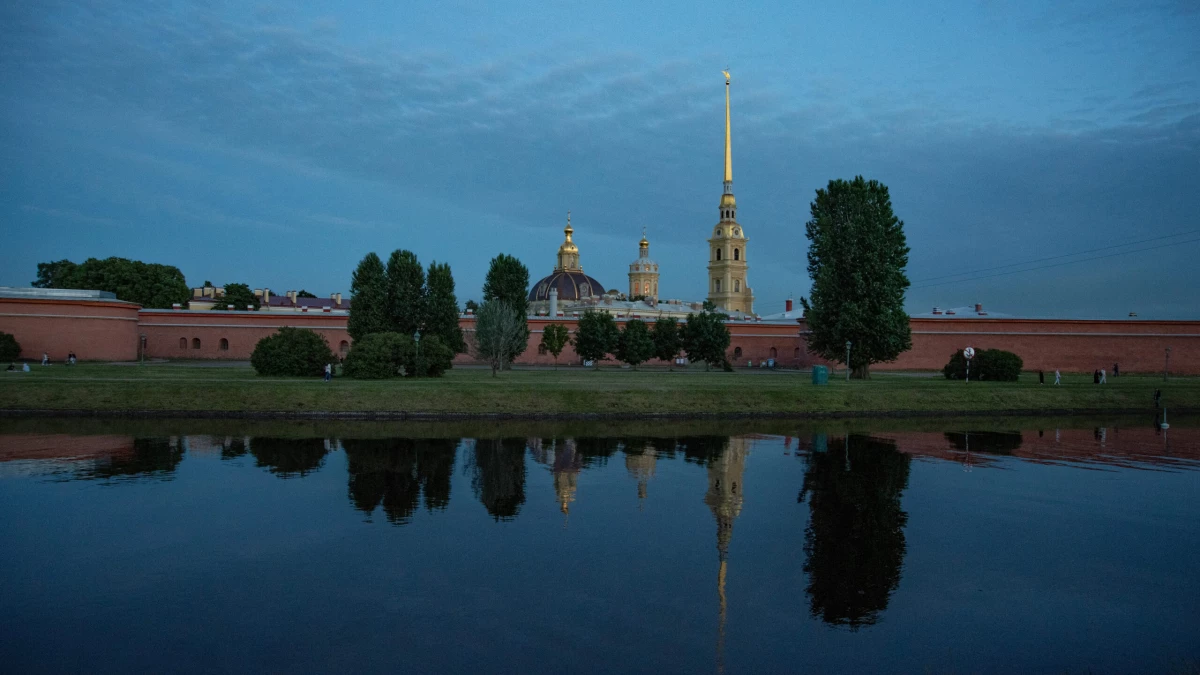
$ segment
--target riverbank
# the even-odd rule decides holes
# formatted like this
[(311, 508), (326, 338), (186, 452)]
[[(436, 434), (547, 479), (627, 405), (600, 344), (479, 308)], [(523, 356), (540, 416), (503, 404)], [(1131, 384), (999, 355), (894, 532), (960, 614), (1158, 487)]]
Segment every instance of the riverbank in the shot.
[(832, 381), (826, 386), (814, 386), (806, 372), (728, 372), (605, 369), (516, 370), (494, 377), (485, 369), (453, 369), (440, 379), (371, 381), (257, 377), (248, 367), (214, 368), (174, 364), (139, 366), (86, 364), (72, 367), (35, 367), (31, 373), (7, 373), (0, 377), (0, 408), (8, 416), (40, 413), (157, 416), (403, 418), (415, 419), (445, 417), (545, 418), (802, 416), (844, 416), (958, 414), (1076, 414), (1151, 411), (1154, 389), (1162, 389), (1164, 405), (1177, 411), (1200, 410), (1200, 378), (1174, 378), (1165, 383), (1160, 376), (1127, 375), (1097, 386), (1086, 375), (1067, 375), (1063, 386), (1039, 385), (1036, 374), (1026, 374), (1016, 383), (967, 383), (911, 374), (878, 373), (870, 381)]

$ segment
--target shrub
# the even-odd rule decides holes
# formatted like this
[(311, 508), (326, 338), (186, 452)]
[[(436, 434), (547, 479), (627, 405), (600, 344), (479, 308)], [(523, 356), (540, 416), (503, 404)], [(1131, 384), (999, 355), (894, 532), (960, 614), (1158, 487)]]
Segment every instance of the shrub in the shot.
[(412, 337), (391, 332), (381, 332), (369, 334), (354, 342), (344, 364), (344, 375), (357, 379), (385, 379), (398, 376), (406, 356), (406, 352), (412, 352)]
[(7, 361), (12, 361), (17, 359), (20, 355), (21, 347), (13, 335), (4, 332), (0, 332), (0, 360)]
[(451, 367), (455, 352), (437, 336), (422, 337), (418, 350), (411, 336), (390, 332), (370, 334), (355, 342), (344, 363), (344, 372), (347, 376), (358, 379), (385, 379), (402, 375), (409, 377), (440, 377)]
[(0, 361), (13, 361), (20, 357), (21, 347), (13, 335), (4, 332), (0, 332)]
[(420, 340), (419, 349), (412, 349), (410, 359), (407, 352), (403, 363), (406, 377), (440, 377), (451, 367), (455, 352), (453, 348), (445, 343), (441, 337), (431, 335)]
[[(987, 381), (1017, 381), (1023, 366), (1023, 361), (1016, 353), (995, 349), (978, 350), (975, 357), (971, 362), (970, 375), (971, 379)], [(966, 375), (966, 360), (963, 356), (961, 351), (955, 351), (949, 361), (943, 368), (943, 374), (948, 379), (964, 379)]]
[(323, 374), (325, 365), (335, 362), (334, 355), (326, 340), (312, 330), (289, 327), (282, 327), (276, 333), (260, 340), (257, 344), (251, 356), (251, 364), (259, 375), (282, 376), (319, 376)]

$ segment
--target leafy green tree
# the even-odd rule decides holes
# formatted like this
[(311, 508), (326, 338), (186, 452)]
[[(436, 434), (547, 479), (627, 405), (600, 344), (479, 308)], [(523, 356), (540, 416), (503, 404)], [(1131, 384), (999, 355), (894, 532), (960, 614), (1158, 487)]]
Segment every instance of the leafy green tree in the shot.
[(510, 364), (514, 358), (525, 350), (529, 334), (526, 317), (520, 315), (508, 304), (499, 300), (489, 300), (481, 306), (476, 319), (474, 339), (476, 356), (490, 365), (494, 377), (498, 371)]
[(312, 330), (290, 327), (282, 327), (274, 334), (259, 340), (251, 356), (251, 364), (258, 375), (281, 376), (323, 376), (325, 365), (335, 362), (334, 354), (325, 339)]
[(478, 313), (480, 306), (476, 301), (472, 300), (467, 300), (464, 306), (464, 309), (473, 313)]
[(507, 369), (514, 359), (525, 351), (530, 334), (526, 320), (528, 313), (528, 296), (529, 276), (527, 268), (515, 257), (501, 253), (491, 260), (482, 291), (485, 305), (490, 301), (500, 301), (511, 307), (519, 318), (522, 326), (523, 334), (519, 343), (521, 348), (502, 365)]
[(659, 317), (655, 322), (652, 334), (654, 345), (654, 357), (667, 362), (673, 370), (674, 360), (682, 348), (682, 340), (677, 320), (672, 317)]
[(38, 264), (38, 280), (34, 282), (34, 286), (46, 288), (68, 288), (105, 291), (114, 293), (118, 299), (139, 304), (146, 308), (168, 309), (175, 303), (188, 302), (190, 291), (182, 273), (177, 267), (131, 260), (123, 258), (111, 257), (106, 259), (89, 258), (83, 263), (77, 265), (66, 260)]
[(352, 299), (348, 322), (348, 332), (355, 342), (370, 334), (389, 331), (391, 324), (388, 303), (388, 285), (384, 265), (376, 253), (370, 252), (361, 260), (352, 276), (351, 289)]
[(887, 186), (860, 176), (851, 181), (832, 180), (826, 189), (819, 189), (811, 207), (811, 218), (805, 226), (809, 241), (808, 270), (812, 283), (811, 299), (801, 298), (811, 333), (807, 344), (810, 351), (830, 361), (845, 362), (847, 340), (852, 343), (849, 367), (856, 378), (868, 378), (870, 364), (893, 361), (912, 346), (909, 319), (903, 308), (905, 293), (910, 284), (905, 272), (909, 253), (902, 222), (894, 215)]
[(423, 335), (436, 336), (456, 354), (466, 352), (466, 346), (459, 323), (459, 309), (455, 292), (455, 284), (449, 264), (434, 262), (430, 265), (426, 279), (427, 293), (426, 317), (424, 323)]
[(731, 340), (729, 330), (725, 323), (726, 315), (709, 309), (709, 303), (706, 302), (706, 308), (700, 314), (689, 314), (682, 329), (682, 345), (690, 361), (704, 362), (707, 370), (714, 366), (724, 366), (726, 362), (726, 353)]
[(574, 339), (574, 347), (576, 352), (583, 361), (592, 361), (596, 366), (619, 348), (620, 333), (614, 320), (610, 313), (589, 309), (583, 313), (579, 320)]
[(570, 342), (569, 331), (565, 325), (553, 323), (548, 325), (544, 328), (542, 336), (541, 344), (548, 352), (552, 354), (555, 360), (555, 367), (557, 370), (557, 361), (565, 346)]
[(499, 300), (514, 308), (524, 318), (528, 313), (528, 297), (529, 275), (527, 268), (515, 257), (505, 254), (500, 254), (491, 260), (482, 291), (484, 301)]
[(254, 311), (260, 309), (260, 300), (253, 292), (247, 284), (239, 283), (227, 283), (224, 287), (226, 295), (216, 300), (212, 309), (219, 311), (227, 311), (232, 304), (234, 311), (246, 311), (247, 305), (252, 306)]
[(426, 309), (425, 273), (416, 255), (409, 250), (396, 250), (390, 256), (386, 270), (388, 293), (388, 305), (391, 321), (392, 330), (410, 336), (423, 327)]
[(64, 259), (62, 260), (36, 264), (38, 278), (31, 285), (37, 288), (70, 288), (69, 280), (78, 266), (70, 260)]
[(623, 362), (629, 364), (634, 370), (640, 364), (654, 357), (655, 345), (649, 329), (644, 321), (637, 319), (629, 319), (621, 331), (618, 342), (617, 357)]
[(317, 296), (303, 289), (302, 289), (297, 293), (297, 297), (302, 298), (316, 298)]
[(899, 584), (906, 548), (904, 529), (908, 515), (901, 509), (901, 495), (908, 485), (911, 457), (898, 450), (894, 441), (864, 436), (852, 435), (845, 439), (829, 438), (826, 452), (809, 452), (799, 501), (809, 500), (810, 523), (805, 533), (804, 550), (811, 615), (829, 624), (849, 627), (852, 631), (876, 623)]
[(21, 348), (18, 342), (12, 334), (0, 332), (0, 361), (13, 361), (20, 357)]

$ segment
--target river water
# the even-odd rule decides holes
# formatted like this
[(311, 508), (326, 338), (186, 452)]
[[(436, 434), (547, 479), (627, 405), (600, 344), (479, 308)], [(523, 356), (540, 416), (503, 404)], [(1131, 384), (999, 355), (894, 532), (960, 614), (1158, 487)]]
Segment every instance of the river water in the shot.
[(1200, 422), (1181, 418), (1163, 433), (1148, 418), (783, 422), (432, 424), (187, 421), (0, 420), (0, 667), (6, 672), (807, 672), (1198, 672), (1200, 655)]

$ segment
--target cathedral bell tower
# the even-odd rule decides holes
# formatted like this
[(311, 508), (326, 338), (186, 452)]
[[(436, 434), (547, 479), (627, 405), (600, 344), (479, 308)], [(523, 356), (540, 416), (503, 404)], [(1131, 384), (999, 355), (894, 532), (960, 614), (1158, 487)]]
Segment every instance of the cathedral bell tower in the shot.
[(713, 235), (708, 241), (710, 252), (708, 268), (708, 299), (718, 307), (730, 312), (753, 313), (753, 295), (747, 280), (748, 265), (746, 259), (747, 238), (736, 218), (736, 200), (733, 193), (730, 111), (730, 73), (724, 70), (726, 90), (725, 158), (723, 192), (719, 205), (720, 220), (713, 230)]

